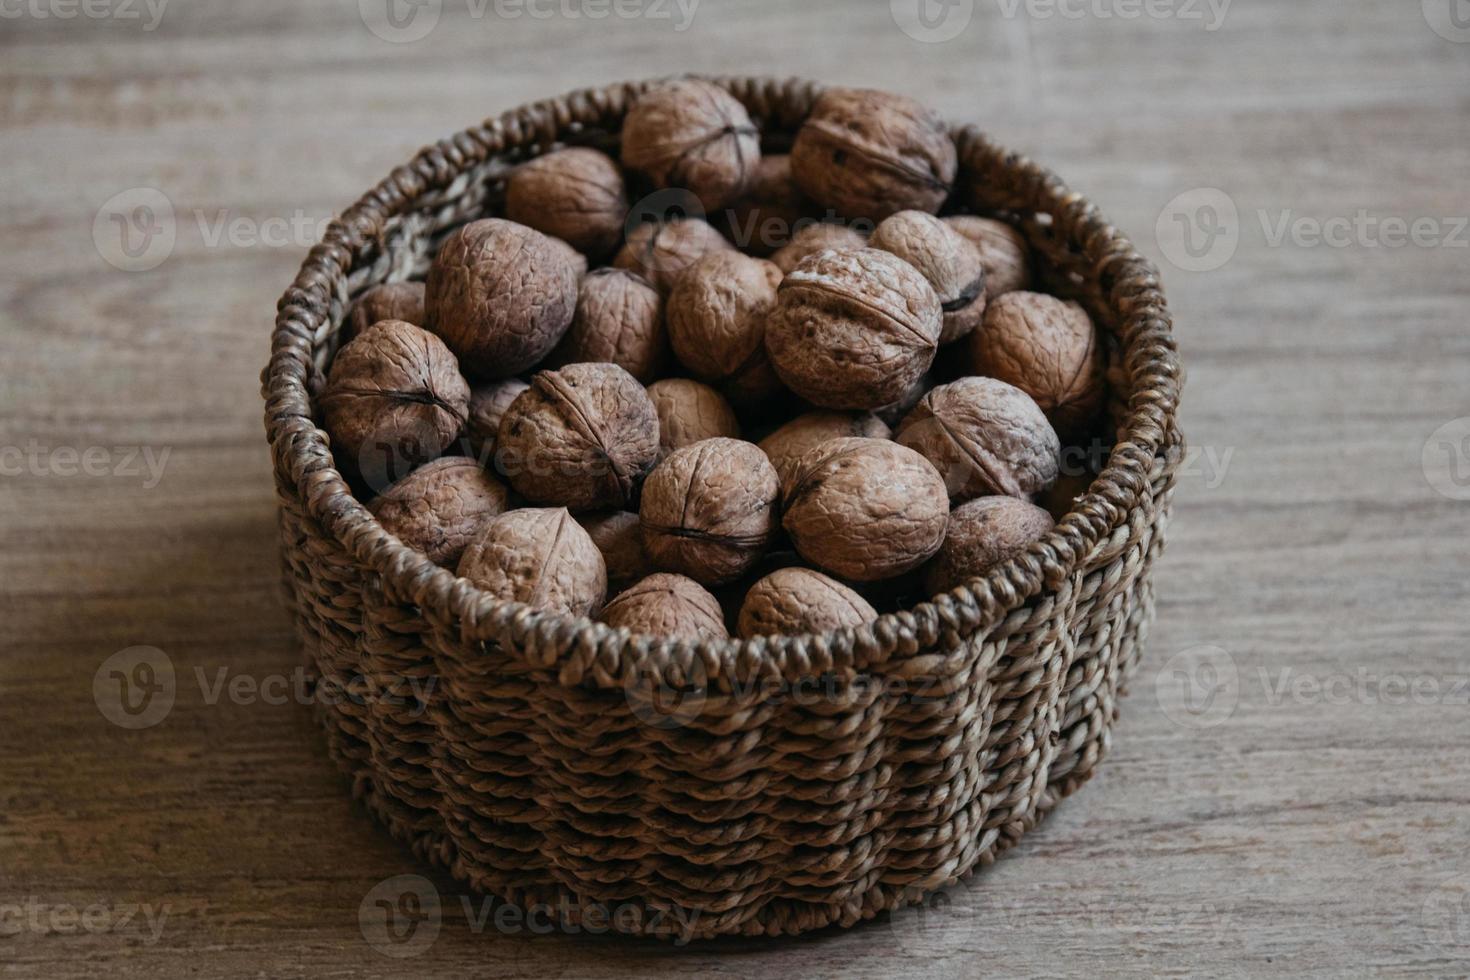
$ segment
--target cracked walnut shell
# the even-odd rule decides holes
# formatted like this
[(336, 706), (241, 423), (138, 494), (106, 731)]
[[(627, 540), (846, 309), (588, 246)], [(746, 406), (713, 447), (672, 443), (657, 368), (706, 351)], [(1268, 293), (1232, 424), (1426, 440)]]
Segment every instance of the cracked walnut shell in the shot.
[(389, 487), (367, 506), (381, 525), (407, 546), (423, 553), (436, 564), (453, 568), (482, 522), (503, 512), (507, 504), (507, 489), (475, 461), (466, 457), (442, 457), (421, 467)]
[(668, 573), (655, 573), (641, 580), (609, 602), (603, 609), (602, 619), (606, 624), (636, 633), (701, 640), (726, 640), (729, 636), (718, 600), (700, 584), (685, 576)]
[(549, 612), (577, 616), (593, 616), (601, 606), (606, 592), (606, 575), (602, 557), (589, 536), (564, 508), (528, 508), (509, 511), (485, 522), (465, 550), (456, 573), (499, 599), (525, 604)]
[(985, 273), (980, 252), (970, 241), (939, 219), (925, 212), (909, 210), (899, 212), (882, 221), (869, 238), (869, 246), (889, 252), (908, 262), (923, 274), (939, 296), (943, 311), (943, 325), (939, 339), (942, 346), (968, 335), (980, 325), (986, 309)]
[(929, 595), (935, 595), (985, 575), (992, 568), (1026, 549), (1054, 526), (1053, 518), (1046, 510), (1027, 501), (1008, 496), (989, 496), (975, 499), (956, 507), (951, 513), (949, 527), (943, 546), (924, 569), (924, 584)]
[(779, 569), (756, 582), (747, 593), (739, 613), (737, 631), (741, 638), (776, 635), (820, 634), (843, 628), (860, 626), (879, 618), (876, 610), (858, 593), (824, 574), (801, 566)]
[(629, 204), (622, 174), (616, 163), (605, 153), (586, 147), (569, 147), (534, 158), (514, 170), (506, 181), (505, 213), (507, 218), (564, 241), (578, 251), (595, 258), (607, 255), (618, 245), (622, 237)]
[(759, 134), (744, 106), (723, 88), (700, 79), (681, 79), (655, 87), (638, 96), (626, 113), (621, 134), (621, 158), (625, 166), (647, 175), (658, 188), (685, 188), (696, 196), (708, 214), (741, 197), (752, 182), (760, 159)]

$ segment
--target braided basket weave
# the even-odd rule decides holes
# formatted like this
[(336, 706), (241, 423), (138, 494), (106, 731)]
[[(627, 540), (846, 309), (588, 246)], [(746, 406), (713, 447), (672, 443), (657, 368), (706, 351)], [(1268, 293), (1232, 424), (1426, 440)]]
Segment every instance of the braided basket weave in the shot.
[[(494, 211), (509, 166), (561, 144), (613, 141), (626, 107), (650, 82), (587, 90), (517, 109), (422, 150), (333, 223), (281, 300), (263, 386), (277, 488), (286, 584), (301, 641), (319, 682), (358, 694), (321, 704), (332, 754), (351, 776), (355, 793), (402, 841), (473, 888), (522, 905), (569, 909), (572, 921), (595, 904), (620, 911), (611, 924), (624, 932), (700, 938), (724, 934), (787, 934), (856, 921), (922, 898), (990, 863), (1092, 773), (1106, 749), (1122, 682), (1139, 656), (1154, 612), (1150, 567), (1160, 552), (1182, 440), (1175, 423), (1181, 373), (1155, 269), (1086, 201), (1037, 164), (997, 147), (973, 127), (956, 128), (959, 204), (1008, 215), (1029, 238), (1050, 275), (1049, 288), (1083, 301), (1108, 337), (1117, 439), (1103, 473), (1052, 533), (989, 576), (863, 627), (822, 635), (702, 642), (655, 639), (497, 601), (397, 542), (354, 498), (316, 421), (315, 403), (350, 299), (377, 282), (423, 276), (436, 244), (451, 228)], [(790, 140), (821, 88), (809, 82), (714, 78), (744, 103), (769, 141)]]

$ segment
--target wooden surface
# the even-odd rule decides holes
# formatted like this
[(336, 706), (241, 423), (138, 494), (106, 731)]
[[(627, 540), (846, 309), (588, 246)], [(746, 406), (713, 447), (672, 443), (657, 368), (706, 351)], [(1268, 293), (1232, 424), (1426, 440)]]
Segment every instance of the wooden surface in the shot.
[[(471, 16), (454, 0), (425, 41), (389, 44), (365, 28), (356, 3), (170, 3), (159, 21), (35, 16), (71, 8), (42, 0), (0, 21), (0, 233), (6, 265), (0, 277), (0, 509), (0, 733), (0, 975), (151, 977), (238, 975), (817, 977), (1154, 974), (1462, 975), (1470, 971), (1470, 504), (1463, 502), (1470, 446), (1433, 433), (1470, 411), (1470, 235), (1454, 227), (1470, 214), (1470, 46), (1436, 34), (1418, 0), (1236, 0), (1213, 31), (1209, 6), (1178, 0), (1173, 17), (1103, 17), (1129, 1), (1067, 5), (1080, 19), (1000, 0), (978, 0), (966, 30), (945, 43), (919, 43), (898, 28), (886, 2), (700, 2), (686, 31), (674, 19)], [(439, 934), (410, 960), (389, 959), (365, 939), (358, 913), (383, 879), (424, 870), (351, 804), (304, 707), (275, 696), (298, 659), (278, 594), (272, 494), (257, 386), (274, 305), (315, 231), (277, 232), (327, 218), (423, 143), (523, 101), (589, 83), (687, 70), (792, 74), (904, 90), (1047, 162), (1096, 202), (1163, 267), (1189, 369), (1185, 430), (1199, 453), (1179, 492), (1171, 549), (1158, 571), (1159, 623), (1101, 774), (1014, 852), (932, 912), (796, 940), (679, 949), (599, 938), (506, 934), (468, 914), (452, 881), (429, 875), (444, 904)], [(152, 726), (130, 731), (105, 718), (93, 681), (114, 653), (140, 644), (163, 650), (176, 675), (174, 706)], [(109, 198), (139, 186), (159, 189), (174, 209), (174, 249), (149, 272), (114, 269)], [(1440, 242), (1388, 247), (1370, 231), (1314, 245), (1308, 223), (1367, 217), (1434, 220)], [(1210, 269), (1192, 272), (1169, 202), (1182, 199)], [(223, 673), (269, 693), (216, 687)], [(1239, 217), (1199, 208), (1227, 195)]]

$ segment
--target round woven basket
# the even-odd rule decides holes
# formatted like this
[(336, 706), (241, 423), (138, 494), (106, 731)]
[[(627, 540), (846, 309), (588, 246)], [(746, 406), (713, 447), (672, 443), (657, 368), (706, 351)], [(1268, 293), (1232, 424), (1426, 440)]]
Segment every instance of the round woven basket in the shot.
[[(1093, 486), (1045, 538), (983, 579), (859, 628), (825, 634), (700, 643), (641, 636), (496, 600), (388, 536), (349, 490), (318, 421), (316, 402), (347, 306), (359, 292), (384, 281), (422, 277), (439, 239), (460, 224), (495, 212), (511, 165), (569, 142), (613, 146), (625, 108), (651, 81), (581, 91), (516, 109), (426, 148), (334, 221), (280, 301), (263, 388), (278, 496), (285, 580), (299, 635), (318, 684), (349, 695), (318, 699), (332, 754), (350, 775), (355, 795), (418, 855), (447, 869), (467, 886), (528, 908), (543, 904), (573, 925), (595, 918), (620, 931), (685, 939), (728, 934), (789, 934), (858, 920), (919, 900), (990, 863), (1092, 773), (1106, 749), (1122, 685), (1144, 642), (1154, 608), (1149, 569), (1161, 550), (1182, 439), (1175, 423), (1181, 371), (1156, 270), (1086, 201), (1037, 164), (997, 147), (972, 126), (952, 130), (960, 164), (953, 204), (1008, 218), (1032, 241), (1050, 290), (1082, 301), (1108, 338), (1116, 442)], [(806, 81), (716, 78), (748, 107), (769, 146), (787, 145), (821, 88)]]

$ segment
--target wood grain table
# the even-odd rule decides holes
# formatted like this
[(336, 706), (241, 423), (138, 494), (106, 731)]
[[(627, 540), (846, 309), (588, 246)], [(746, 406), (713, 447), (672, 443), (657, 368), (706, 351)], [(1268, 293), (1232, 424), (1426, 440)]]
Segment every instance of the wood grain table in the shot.
[[(385, 16), (385, 3), (0, 0), (0, 364), (0, 652), (0, 976), (527, 976), (1464, 975), (1470, 970), (1470, 216), (1470, 13), (1464, 0), (924, 0), (803, 2), (631, 0), (430, 0)], [(278, 591), (272, 488), (257, 390), (276, 299), (326, 219), (423, 144), (506, 107), (578, 86), (686, 70), (801, 75), (906, 91), (1048, 163), (1101, 206), (1164, 270), (1190, 375), (1183, 421), (1194, 449), (1181, 485), (1153, 640), (1100, 775), (996, 866), (923, 912), (789, 941), (729, 941), (689, 948), (501, 928), (449, 879), (425, 871), (354, 806), (293, 686), (298, 655)], [(386, 878), (425, 873), (442, 900), (437, 934), (396, 960), (366, 938), (358, 914)], [(164, 652), (177, 690), (163, 717), (120, 716), (100, 697), (115, 654), (142, 645)]]

